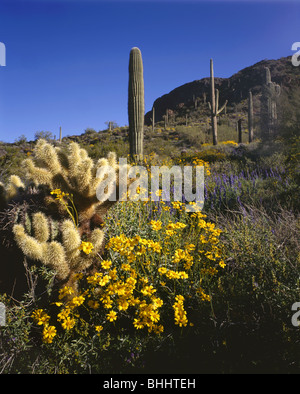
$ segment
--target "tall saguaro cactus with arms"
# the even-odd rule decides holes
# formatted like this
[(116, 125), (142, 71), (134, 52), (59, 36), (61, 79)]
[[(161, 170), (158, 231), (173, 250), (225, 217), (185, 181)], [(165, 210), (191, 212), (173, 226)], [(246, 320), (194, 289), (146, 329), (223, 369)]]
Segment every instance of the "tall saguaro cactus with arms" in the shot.
[(218, 141), (217, 140), (217, 115), (218, 115), (223, 111), (226, 106), (228, 101), (226, 100), (225, 104), (219, 109), (219, 92), (217, 88), (215, 91), (214, 76), (213, 63), (213, 59), (210, 59), (210, 72), (211, 94), (211, 101), (209, 104), (208, 102), (211, 113), (212, 130), (213, 138), (213, 145), (217, 145)]
[(129, 71), (128, 103), (129, 131), (130, 153), (131, 158), (140, 161), (143, 159), (143, 148), (144, 126), (144, 90), (143, 67), (142, 57), (140, 49), (135, 47), (130, 50)]
[(271, 80), (271, 75), (269, 67), (265, 67), (265, 78), (264, 83), (262, 87), (261, 106), (261, 127), (262, 137), (265, 139), (271, 139), (275, 135), (277, 127), (277, 107), (278, 99), (280, 95), (281, 91), (281, 87), (277, 84)]

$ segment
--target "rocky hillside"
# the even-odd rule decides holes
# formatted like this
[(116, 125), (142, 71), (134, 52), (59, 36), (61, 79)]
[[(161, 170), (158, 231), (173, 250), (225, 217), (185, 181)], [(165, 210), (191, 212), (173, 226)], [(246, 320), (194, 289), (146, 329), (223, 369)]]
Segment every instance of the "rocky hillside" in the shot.
[[(220, 102), (221, 104), (228, 100), (228, 105), (233, 107), (247, 98), (249, 89), (251, 89), (256, 102), (261, 92), (261, 87), (264, 80), (264, 68), (268, 67), (271, 72), (272, 80), (278, 84), (287, 92), (291, 92), (292, 90), (300, 87), (300, 67), (293, 66), (291, 62), (291, 56), (287, 56), (276, 60), (263, 60), (253, 65), (243, 69), (229, 78), (217, 78), (215, 75), (215, 87), (220, 91)], [(185, 116), (185, 113), (198, 106), (205, 103), (210, 100), (210, 78), (208, 77), (202, 79), (187, 83), (156, 99), (153, 105), (155, 109), (155, 122), (162, 121), (167, 109), (171, 115)], [(151, 125), (152, 110), (145, 114), (145, 125)]]

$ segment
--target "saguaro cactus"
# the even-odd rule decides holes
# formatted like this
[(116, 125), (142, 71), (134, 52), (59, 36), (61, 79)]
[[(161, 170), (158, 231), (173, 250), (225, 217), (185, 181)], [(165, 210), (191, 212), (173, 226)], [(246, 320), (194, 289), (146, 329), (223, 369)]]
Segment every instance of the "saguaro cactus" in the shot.
[(253, 99), (251, 90), (249, 90), (248, 97), (248, 126), (249, 138), (249, 142), (250, 144), (253, 140)]
[(143, 159), (143, 148), (144, 126), (144, 90), (143, 67), (141, 52), (136, 46), (130, 50), (129, 71), (128, 105), (129, 129), (130, 154), (131, 158), (140, 161)]
[(152, 112), (152, 130), (154, 133), (155, 127), (155, 109), (153, 105)]
[(261, 129), (263, 134), (265, 138), (270, 138), (275, 132), (277, 120), (277, 102), (281, 92), (281, 89), (279, 85), (271, 81), (271, 74), (269, 68), (265, 67), (265, 81), (262, 88), (261, 107)]
[(208, 102), (211, 113), (212, 132), (213, 136), (213, 145), (217, 145), (218, 141), (217, 140), (217, 115), (218, 115), (223, 111), (226, 106), (228, 101), (226, 100), (225, 104), (219, 109), (219, 92), (217, 88), (215, 91), (214, 76), (213, 63), (213, 59), (210, 59), (210, 71), (211, 93), (211, 102)]

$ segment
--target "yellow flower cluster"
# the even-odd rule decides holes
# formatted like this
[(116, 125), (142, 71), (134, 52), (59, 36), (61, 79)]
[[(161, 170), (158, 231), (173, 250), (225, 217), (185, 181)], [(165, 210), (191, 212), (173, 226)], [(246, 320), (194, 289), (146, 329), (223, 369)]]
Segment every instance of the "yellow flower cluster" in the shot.
[[(179, 263), (180, 261), (184, 261), (184, 268), (187, 270), (189, 270), (193, 264), (193, 257), (189, 252), (189, 250), (178, 249), (177, 248), (173, 257), (172, 256), (173, 262), (174, 263)], [(195, 245), (191, 246), (194, 247), (194, 246)]]
[[(184, 305), (191, 299), (202, 301), (211, 301), (207, 289), (211, 279), (218, 271), (219, 267), (225, 268), (225, 262), (221, 259), (222, 249), (219, 244), (220, 229), (216, 228), (215, 224), (206, 221), (206, 216), (199, 212), (188, 214), (177, 213), (177, 223), (167, 212), (146, 224), (142, 224), (143, 236), (137, 235), (129, 237), (122, 233), (110, 238), (106, 246), (106, 259), (100, 261), (100, 269), (85, 277), (82, 273), (77, 275), (79, 292), (67, 286), (60, 290), (58, 300), (55, 305), (60, 308), (53, 320), (59, 322), (57, 327), (49, 325), (50, 317), (42, 310), (35, 310), (33, 317), (37, 324), (43, 326), (43, 341), (50, 344), (58, 331), (68, 331), (70, 336), (80, 332), (80, 326), (94, 335), (104, 337), (111, 329), (111, 325), (118, 327), (125, 317), (129, 319), (135, 329), (148, 331), (148, 333), (161, 334), (165, 328), (165, 319), (168, 321), (170, 311), (174, 311), (175, 326), (186, 327), (188, 323), (188, 317)], [(82, 242), (81, 248), (84, 253), (91, 253), (93, 245), (87, 242)], [(174, 209), (182, 209), (181, 202)], [(150, 234), (149, 240), (144, 234)], [(184, 230), (184, 238), (181, 231)]]
[(42, 309), (38, 309), (33, 312), (31, 316), (36, 323), (43, 326), (43, 342), (46, 343), (52, 343), (52, 342), (54, 338), (57, 333), (55, 326), (49, 325), (50, 316)]
[[(78, 213), (74, 204), (73, 197), (73, 196), (68, 193), (62, 192), (61, 189), (55, 189), (50, 192), (50, 194), (55, 195), (56, 195), (55, 200), (57, 200), (64, 205), (64, 206), (66, 210), (70, 216), (75, 226), (78, 226)], [(64, 199), (64, 197), (67, 197), (67, 199), (71, 204), (70, 206)]]
[(172, 208), (175, 209), (179, 210), (180, 211), (184, 209), (185, 205), (185, 204), (179, 201), (173, 201), (172, 203), (171, 201)]
[(60, 189), (55, 189), (50, 192), (50, 194), (55, 195), (56, 195), (55, 199), (58, 200), (62, 200), (65, 196), (68, 197), (69, 195), (69, 193), (62, 192)]
[(208, 161), (206, 161), (199, 157), (199, 153), (196, 154), (198, 155), (193, 157), (189, 156), (185, 157), (181, 157), (178, 161), (179, 164), (184, 164), (182, 165), (190, 164), (190, 163), (195, 166), (203, 166), (205, 171), (205, 173), (208, 177), (211, 173), (210, 172), (210, 167)]
[(234, 142), (236, 141), (232, 141), (228, 140), (230, 141), (221, 141), (220, 144), (227, 145), (231, 145), (238, 146), (238, 143)]
[(119, 253), (122, 256), (126, 257), (128, 262), (134, 262), (138, 256), (145, 254), (147, 250), (157, 253), (161, 253), (162, 249), (160, 243), (155, 241), (142, 238), (140, 236), (136, 236), (132, 238), (128, 238), (123, 234), (119, 235), (121, 236), (117, 236), (110, 239), (106, 247), (107, 248)]
[[(80, 316), (76, 313), (75, 309), (84, 303), (85, 299), (85, 294), (77, 295), (75, 297), (73, 288), (66, 286), (59, 290), (59, 300), (67, 298), (67, 301), (63, 302), (61, 301), (53, 303), (59, 307), (63, 307), (57, 315), (57, 321), (61, 323), (61, 327), (65, 330), (71, 330), (76, 325), (76, 319)], [(53, 340), (57, 333), (57, 328), (53, 325), (49, 325), (50, 316), (42, 309), (38, 309), (33, 312), (32, 317), (35, 322), (39, 325), (44, 325), (43, 334), (43, 343), (52, 343)]]
[(171, 230), (182, 229), (186, 227), (186, 224), (179, 222), (175, 223), (171, 222), (170, 221), (166, 227), (167, 230)]
[(80, 316), (75, 312), (75, 309), (83, 304), (85, 300), (85, 294), (75, 295), (73, 288), (66, 286), (59, 290), (59, 299), (61, 300), (65, 298), (68, 300), (64, 302), (60, 302), (54, 303), (58, 306), (63, 306), (63, 308), (57, 315), (57, 321), (61, 323), (62, 328), (65, 330), (70, 330), (74, 327), (76, 323), (76, 318)]
[(198, 290), (197, 288), (197, 292), (200, 296), (203, 301), (210, 301), (211, 299), (210, 295), (205, 294), (204, 290), (203, 290), (200, 286)]
[(110, 277), (109, 275), (105, 275), (102, 273), (96, 272), (94, 275), (90, 276), (87, 277), (87, 282), (92, 285), (94, 286), (98, 285), (100, 286), (104, 286), (110, 281)]
[[(163, 305), (163, 301), (158, 297), (155, 296), (156, 290), (152, 284), (148, 284), (149, 280), (145, 277), (138, 278), (137, 271), (128, 264), (124, 264), (120, 267), (127, 273), (129, 271), (130, 276), (125, 279), (119, 279), (124, 276), (122, 272), (118, 275), (116, 268), (105, 273), (98, 272), (93, 275), (86, 278), (88, 283), (93, 286), (89, 295), (96, 296), (104, 308), (110, 310), (106, 315), (106, 320), (113, 322), (117, 320), (118, 314), (114, 308), (123, 312), (127, 311), (129, 307), (135, 307), (135, 317), (133, 321), (133, 326), (137, 329), (147, 328), (149, 332), (159, 333), (163, 331), (163, 326), (157, 324), (160, 319), (160, 315), (158, 309)], [(107, 277), (105, 285), (102, 280)], [(136, 294), (141, 294), (144, 298)]]
[(183, 301), (184, 303), (184, 297), (181, 295), (177, 295), (175, 298), (176, 302), (173, 305), (174, 312), (175, 324), (181, 326), (179, 327), (186, 326), (187, 326), (188, 321), (186, 311), (184, 310), (184, 306)]
[(209, 245), (210, 250), (206, 252), (204, 248), (198, 252), (204, 254), (206, 258), (212, 261), (216, 261), (220, 258), (219, 265), (223, 269), (226, 265), (224, 261), (220, 259), (221, 257), (221, 248), (219, 245), (219, 237), (222, 231), (221, 229), (217, 228), (214, 223), (210, 223), (205, 220), (206, 216), (200, 212), (190, 214), (191, 220), (196, 220), (190, 224), (195, 227), (197, 231), (202, 231), (199, 235), (199, 240), (204, 246), (205, 244)]
[(165, 267), (160, 267), (159, 269), (158, 267), (158, 271), (161, 275), (165, 275), (168, 279), (186, 279), (188, 278), (188, 274), (184, 271), (176, 271), (169, 269)]
[[(180, 222), (174, 223), (170, 221), (169, 222), (165, 227), (165, 234), (169, 237), (174, 235), (175, 234), (175, 230), (182, 229), (186, 227), (186, 224)], [(152, 220), (150, 223), (151, 226), (153, 230), (157, 231), (162, 229), (163, 228), (162, 223), (160, 220), (154, 221), (156, 220)], [(182, 203), (178, 202), (173, 202), (172, 204), (176, 209), (180, 209), (180, 207)]]
[(141, 329), (147, 327), (149, 332), (153, 331), (158, 334), (162, 332), (164, 328), (162, 324), (157, 324), (160, 319), (160, 315), (157, 309), (162, 306), (163, 302), (161, 299), (154, 297), (150, 300), (153, 302), (148, 303), (144, 300), (140, 303), (138, 307), (137, 316), (134, 320), (133, 324), (136, 329)]
[(76, 321), (75, 318), (70, 316), (71, 310), (71, 308), (67, 308), (65, 309), (57, 315), (57, 320), (60, 321), (63, 329), (68, 330), (72, 329), (75, 325)]

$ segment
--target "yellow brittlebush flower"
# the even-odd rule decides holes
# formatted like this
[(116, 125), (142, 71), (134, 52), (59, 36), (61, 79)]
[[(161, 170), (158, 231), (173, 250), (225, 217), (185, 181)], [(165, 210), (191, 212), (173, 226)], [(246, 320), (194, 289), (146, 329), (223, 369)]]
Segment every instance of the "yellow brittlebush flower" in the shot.
[(93, 248), (94, 248), (93, 244), (90, 242), (85, 242), (83, 240), (79, 248), (81, 250), (86, 254), (90, 254), (91, 253)]
[(44, 327), (43, 334), (43, 342), (46, 343), (52, 343), (53, 340), (56, 335), (57, 332), (55, 326), (51, 326), (47, 325)]
[(160, 220), (156, 221), (152, 220), (150, 223), (151, 226), (153, 230), (157, 231), (161, 229), (162, 227), (162, 222)]
[(112, 322), (116, 320), (117, 318), (117, 313), (114, 311), (110, 311), (107, 315), (106, 317), (108, 321)]
[(46, 325), (48, 322), (50, 318), (43, 310), (44, 309), (38, 309), (32, 313), (32, 317), (38, 325)]
[(67, 318), (63, 320), (61, 324), (63, 329), (68, 330), (72, 329), (74, 326), (76, 322), (75, 319), (72, 318), (68, 316)]

